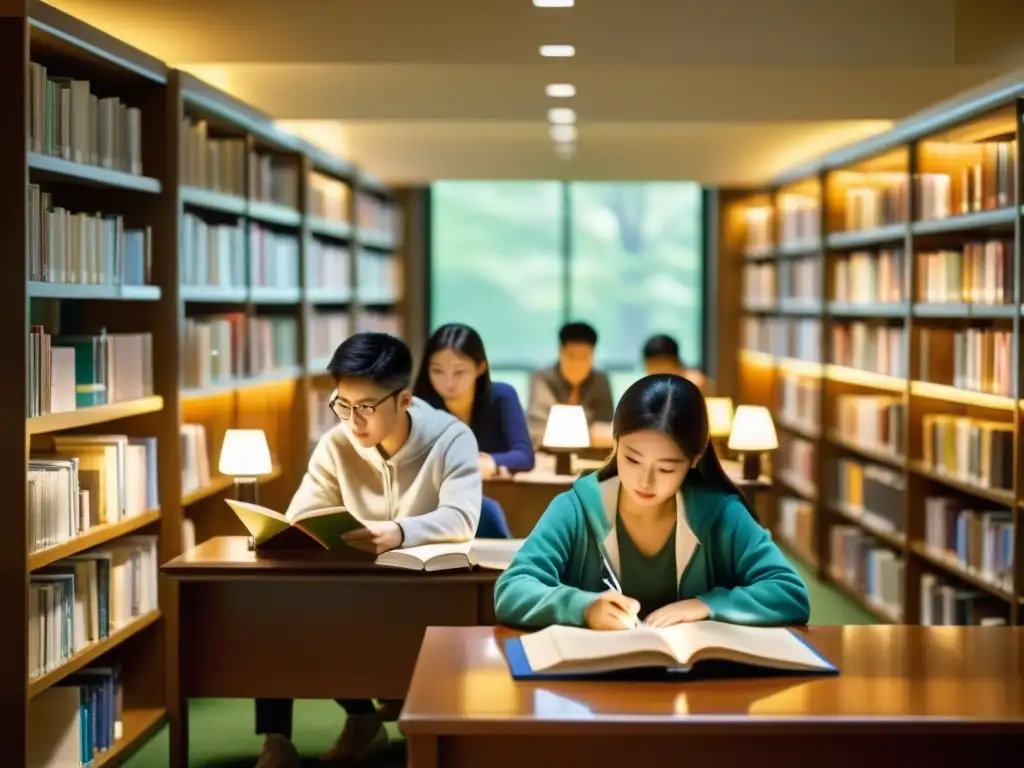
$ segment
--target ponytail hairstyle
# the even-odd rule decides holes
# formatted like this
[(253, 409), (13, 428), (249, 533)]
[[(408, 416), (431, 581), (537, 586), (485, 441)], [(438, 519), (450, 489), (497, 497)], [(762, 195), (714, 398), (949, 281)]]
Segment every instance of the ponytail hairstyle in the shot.
[[(665, 434), (675, 442), (685, 457), (692, 461), (699, 454), (700, 458), (688, 471), (683, 481), (683, 487), (689, 486), (713, 489), (737, 496), (754, 519), (759, 521), (758, 516), (743, 494), (725, 472), (710, 441), (709, 420), (705, 398), (698, 387), (687, 378), (673, 374), (654, 374), (639, 379), (626, 390), (616, 407), (613, 419), (613, 437), (617, 440), (626, 435), (647, 430), (654, 430)], [(616, 454), (614, 450), (607, 462), (597, 473), (598, 480), (602, 481), (618, 475)]]

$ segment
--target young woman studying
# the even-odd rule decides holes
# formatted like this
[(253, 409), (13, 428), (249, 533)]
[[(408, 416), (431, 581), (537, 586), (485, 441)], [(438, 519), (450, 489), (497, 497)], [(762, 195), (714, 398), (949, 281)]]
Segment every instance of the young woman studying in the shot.
[(577, 480), (571, 489), (555, 498), (496, 585), (496, 618), (502, 624), (534, 628), (557, 624), (612, 630), (634, 626), (638, 620), (657, 627), (707, 619), (750, 625), (800, 625), (809, 619), (809, 598), (805, 584), (762, 527), (724, 471), (710, 443), (706, 401), (695, 384), (677, 375), (661, 374), (644, 377), (626, 391), (616, 409), (613, 422), (615, 449), (605, 468)]
[[(484, 346), (479, 334), (472, 328), (459, 324), (446, 324), (437, 329), (427, 343), (413, 391), (414, 395), (438, 409), (447, 411), (469, 426), (477, 440), (479, 448), (479, 466), (482, 477), (486, 479), (503, 472), (512, 473), (531, 470), (534, 466), (534, 453), (524, 413), (515, 390), (508, 383), (492, 382)], [(484, 497), (477, 536), (487, 538), (506, 538), (510, 536), (504, 514), (497, 502)]]

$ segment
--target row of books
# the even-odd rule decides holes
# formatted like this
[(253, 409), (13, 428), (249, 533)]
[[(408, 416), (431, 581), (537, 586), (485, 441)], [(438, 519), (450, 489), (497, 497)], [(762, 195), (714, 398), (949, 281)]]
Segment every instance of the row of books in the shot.
[(258, 201), (273, 203), (295, 209), (299, 208), (299, 183), (300, 169), (294, 158), (259, 153), (250, 150), (249, 159), (249, 189), (251, 198)]
[(820, 388), (819, 381), (813, 378), (788, 374), (783, 374), (779, 379), (779, 405), (778, 418), (780, 422), (807, 431), (816, 431), (819, 418), (818, 407)]
[(821, 362), (821, 324), (819, 320), (807, 318), (767, 317), (768, 318), (744, 317), (742, 323), (742, 348), (761, 352), (780, 357), (792, 357), (811, 362)]
[(223, 288), (246, 288), (246, 241), (244, 224), (240, 221), (229, 223), (212, 223), (191, 212), (186, 211), (181, 219), (180, 252), (180, 283), (186, 286), (213, 286)]
[(331, 356), (340, 343), (351, 335), (352, 323), (352, 316), (346, 312), (314, 312), (310, 317), (306, 333), (307, 347), (307, 360), (316, 361)]
[(835, 364), (875, 373), (898, 377), (906, 377), (906, 335), (904, 327), (871, 324), (862, 321), (831, 326), (831, 361)]
[(299, 239), (293, 235), (280, 233), (263, 226), (253, 223), (250, 227), (251, 259), (251, 269), (250, 282), (251, 286), (279, 288), (295, 288), (299, 287), (300, 259)]
[(934, 555), (952, 561), (961, 569), (1009, 592), (1013, 591), (1014, 542), (1012, 512), (1007, 509), (983, 510), (970, 509), (962, 498), (943, 496), (932, 496), (924, 500), (924, 546)]
[(919, 218), (924, 220), (935, 219), (1010, 206), (1016, 197), (1016, 141), (995, 140), (973, 143), (943, 144), (941, 155), (944, 164), (957, 166), (943, 173), (930, 172), (921, 174), (919, 186), (920, 205)]
[(357, 277), (359, 285), (359, 297), (361, 301), (375, 303), (391, 303), (400, 299), (401, 287), (400, 263), (392, 253), (382, 253), (363, 250), (358, 253), (357, 264)]
[(779, 196), (779, 217), (778, 242), (783, 248), (814, 244), (819, 240), (821, 235), (820, 206), (817, 197), (796, 193), (784, 193)]
[(402, 210), (387, 200), (365, 193), (361, 193), (356, 197), (357, 219), (361, 230), (372, 232), (383, 239), (396, 244), (401, 238), (401, 231), (403, 224)]
[(246, 196), (246, 159), (248, 151), (246, 139), (233, 137), (222, 138), (209, 135), (209, 126), (205, 120), (195, 120), (186, 115), (181, 124), (181, 161), (180, 174), (181, 184), (237, 196)]
[(817, 490), (813, 481), (816, 450), (815, 443), (807, 439), (782, 432), (778, 437), (779, 448), (774, 459), (776, 466), (788, 485), (796, 487), (806, 496), (816, 496)]
[(94, 765), (95, 760), (110, 750), (124, 734), (124, 701), (121, 666), (116, 664), (87, 667), (65, 678), (28, 701), (28, 728), (27, 765), (40, 768), (62, 768)]
[(822, 262), (820, 258), (787, 259), (778, 264), (778, 294), (780, 302), (793, 302), (812, 305), (820, 304), (818, 291), (822, 281)]
[(308, 242), (308, 264), (309, 274), (307, 284), (321, 290), (344, 295), (351, 291), (352, 279), (352, 267), (351, 252), (347, 247), (330, 242), (314, 239)]
[(328, 406), (328, 401), (330, 394), (330, 390), (320, 389), (311, 389), (308, 394), (309, 423), (311, 432), (310, 436), (311, 450), (325, 433), (338, 425), (338, 418)]
[(28, 466), (28, 552), (35, 553), (74, 539), (98, 526), (118, 522), (142, 515), (159, 507), (157, 475), (157, 442), (155, 437), (130, 437), (126, 435), (60, 435), (52, 438), (49, 451), (32, 451)]
[(845, 231), (859, 231), (872, 229), (908, 220), (908, 201), (906, 175), (898, 173), (867, 173), (858, 175), (858, 179), (844, 189), (843, 227)]
[(116, 285), (143, 285), (151, 283), (152, 239), (150, 228), (126, 229), (123, 216), (74, 212), (54, 204), (52, 193), (42, 190), (38, 184), (29, 184), (27, 191), (28, 221), (27, 244), (27, 261), (29, 280), (65, 284)]
[(1008, 397), (1013, 395), (1015, 380), (1013, 346), (1013, 332), (1009, 330), (966, 328), (956, 330), (941, 328), (923, 328), (920, 332), (920, 351), (918, 376), (921, 380), (950, 385), (962, 389)]
[(298, 364), (297, 338), (298, 324), (295, 317), (260, 316), (255, 317), (236, 312), (219, 315), (185, 318), (183, 358), (183, 388), (202, 388), (217, 384), (227, 384), (241, 378), (259, 375)]
[(137, 619), (158, 609), (158, 538), (153, 535), (125, 536), (100, 548), (66, 558), (29, 574), (28, 618), (29, 678), (35, 678), (57, 669), (75, 655)]
[(861, 519), (869, 529), (896, 534), (901, 534), (905, 527), (906, 495), (906, 480), (902, 471), (876, 463), (840, 457), (833, 464), (833, 504), (844, 514)]
[(919, 254), (918, 259), (916, 295), (921, 302), (939, 303), (1008, 304), (1014, 301), (1013, 243), (1005, 240), (989, 240), (981, 242), (965, 243), (961, 249), (945, 250)]
[(890, 454), (894, 457), (900, 457), (906, 454), (905, 424), (906, 407), (901, 398), (885, 395), (863, 395), (848, 394), (837, 397), (835, 421), (837, 436), (842, 440), (869, 450)]
[(755, 262), (744, 265), (743, 284), (743, 306), (748, 309), (759, 309), (774, 308), (777, 294), (775, 265), (767, 262)]
[(207, 439), (206, 427), (199, 423), (183, 423), (180, 428), (181, 444), (182, 479), (182, 492), (183, 496), (193, 493), (209, 486), (211, 482), (210, 451)]
[(900, 302), (904, 300), (904, 253), (902, 249), (874, 251), (855, 251), (834, 257), (832, 261), (833, 301), (852, 304)]
[(922, 417), (922, 459), (925, 465), (938, 473), (971, 485), (998, 490), (1013, 491), (1013, 427), (1009, 423), (943, 414), (928, 414)]
[(142, 118), (140, 110), (123, 102), (117, 97), (101, 97), (92, 92), (92, 83), (88, 80), (52, 74), (48, 67), (36, 62), (30, 62), (28, 79), (28, 143), (30, 151), (61, 158), (69, 161), (142, 176)]
[(310, 211), (315, 215), (329, 220), (349, 222), (351, 218), (350, 207), (350, 187), (342, 181), (317, 173), (311, 173), (309, 179), (311, 199)]
[(51, 335), (41, 326), (31, 326), (29, 337), (29, 364), (27, 413), (32, 417), (143, 398), (153, 395), (152, 358), (152, 337), (150, 333), (134, 334)]
[[(855, 525), (837, 524), (829, 529), (830, 575), (864, 597), (865, 602), (888, 618), (899, 622), (903, 617), (903, 584), (905, 561), (899, 554), (865, 529)], [(926, 544), (933, 553), (972, 574), (990, 581), (996, 586), (1007, 589), (1007, 576), (997, 577), (995, 573), (1008, 574), (1012, 572), (1012, 532), (1003, 522), (986, 522), (977, 513), (961, 512), (952, 525), (964, 532), (953, 540), (943, 539), (930, 528)], [(948, 578), (925, 572), (920, 579), (920, 624), (925, 625), (1001, 625), (1007, 622), (1007, 605), (982, 590), (953, 585)], [(786, 496), (779, 499), (777, 521), (779, 537), (784, 545), (788, 544), (805, 553), (813, 552), (813, 505), (805, 500)], [(961, 550), (975, 559), (974, 564), (958, 555)], [(926, 510), (942, 500), (927, 499)]]

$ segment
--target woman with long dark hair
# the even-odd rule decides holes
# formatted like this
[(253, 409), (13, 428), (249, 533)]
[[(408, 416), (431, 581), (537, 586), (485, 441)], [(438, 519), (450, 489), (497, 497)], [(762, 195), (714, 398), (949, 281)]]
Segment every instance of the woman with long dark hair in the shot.
[(640, 379), (625, 392), (616, 409), (613, 422), (614, 452), (603, 469), (575, 481), (573, 488), (555, 498), (496, 585), (496, 618), (502, 624), (533, 627), (561, 624), (611, 630), (632, 627), (640, 620), (655, 628), (704, 619), (751, 625), (794, 625), (807, 623), (810, 603), (805, 583), (779, 550), (722, 467), (710, 442), (706, 401), (696, 385), (679, 375), (657, 374)]
[[(414, 395), (436, 408), (450, 412), (469, 426), (478, 440), (480, 474), (486, 479), (500, 474), (527, 471), (534, 467), (535, 458), (524, 412), (514, 388), (504, 382), (492, 382), (484, 345), (478, 333), (469, 326), (454, 323), (440, 326), (427, 342), (413, 390)], [(506, 538), (510, 535), (503, 511), (495, 500), (484, 497), (477, 536), (489, 538)]]

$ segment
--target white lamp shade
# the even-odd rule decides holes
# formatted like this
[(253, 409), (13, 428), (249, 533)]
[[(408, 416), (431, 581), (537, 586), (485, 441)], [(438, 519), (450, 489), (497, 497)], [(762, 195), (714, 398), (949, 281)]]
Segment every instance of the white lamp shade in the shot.
[(739, 405), (735, 412), (728, 441), (728, 449), (738, 452), (757, 452), (774, 450), (778, 448), (778, 438), (770, 412), (764, 406)]
[(585, 412), (582, 406), (574, 405), (552, 405), (549, 415), (541, 445), (546, 448), (573, 449), (580, 449), (589, 447), (590, 443), (589, 429)]
[(219, 459), (219, 472), (224, 475), (249, 477), (272, 474), (272, 463), (268, 443), (263, 430), (253, 429), (228, 429), (225, 435)]
[(730, 433), (732, 426), (734, 407), (732, 399), (728, 397), (710, 397), (706, 399), (708, 413), (710, 437), (715, 438), (727, 437)]

